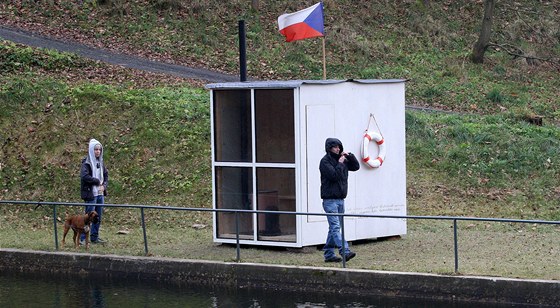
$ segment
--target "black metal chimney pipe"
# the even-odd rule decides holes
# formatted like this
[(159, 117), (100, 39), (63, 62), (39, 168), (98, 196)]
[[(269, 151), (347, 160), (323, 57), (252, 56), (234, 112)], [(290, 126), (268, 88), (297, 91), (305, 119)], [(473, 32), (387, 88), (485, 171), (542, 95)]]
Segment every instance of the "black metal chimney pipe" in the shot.
[(239, 50), (240, 72), (240, 81), (246, 81), (247, 79), (246, 55), (246, 43), (245, 24), (244, 20), (239, 20)]

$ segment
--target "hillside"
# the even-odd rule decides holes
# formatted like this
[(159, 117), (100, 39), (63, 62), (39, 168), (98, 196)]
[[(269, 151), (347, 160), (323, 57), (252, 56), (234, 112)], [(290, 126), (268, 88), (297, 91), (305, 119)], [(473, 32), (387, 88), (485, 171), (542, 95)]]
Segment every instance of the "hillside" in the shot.
[[(535, 114), (546, 117), (548, 121), (558, 122), (557, 96), (558, 82), (554, 76), (558, 73), (560, 28), (558, 21), (560, 6), (556, 1), (539, 1), (536, 6), (533, 1), (497, 1), (491, 43), (503, 46), (489, 49), (485, 65), (472, 65), (468, 58), (478, 34), (483, 12), (483, 1), (378, 1), (357, 2), (351, 1), (324, 1), (328, 78), (410, 78), (407, 95), (409, 104), (474, 113), (510, 113), (518, 115)], [(250, 1), (202, 1), (195, 4), (177, 0), (153, 0), (133, 1), (111, 0), (33, 2), (20, 0), (0, 3), (0, 20), (5, 24), (87, 44), (160, 60), (216, 69), (233, 73), (238, 72), (237, 23), (241, 18), (247, 23), (248, 76), (262, 79), (320, 79), (322, 74), (320, 38), (286, 44), (277, 29), (276, 19), (281, 13), (294, 11), (314, 3), (309, 1), (284, 1), (260, 2), (257, 10), (253, 8)], [(527, 57), (513, 57), (508, 51), (514, 50)], [(546, 63), (535, 59), (550, 59)]]
[[(497, 2), (493, 42), (515, 46), (534, 58), (551, 60), (534, 63), (523, 57), (514, 57), (499, 48), (488, 50), (485, 65), (469, 63), (468, 55), (476, 38), (483, 6), (480, 0), (458, 5), (455, 1), (324, 1), (328, 78), (409, 78), (406, 104), (441, 109), (459, 113), (437, 113), (407, 112), (407, 163), (409, 208), (412, 214), (560, 219), (560, 163), (557, 155), (560, 151), (558, 62), (560, 51), (559, 3), (548, 1)], [(208, 95), (200, 83), (109, 66), (66, 54), (37, 50), (2, 42), (1, 47), (0, 127), (2, 199), (15, 199), (77, 201), (77, 167), (90, 137), (97, 136), (104, 141), (111, 168), (111, 203), (170, 204), (205, 207), (211, 205)], [(173, 0), (129, 1), (93, 1), (53, 1), (40, 4), (28, 1), (0, 2), (0, 23), (126, 53), (174, 63), (210, 68), (231, 73), (237, 72), (237, 20), (243, 18), (247, 23), (249, 76), (262, 79), (321, 79), (321, 40), (315, 39), (286, 44), (276, 30), (276, 16), (313, 4), (307, 1), (273, 1), (252, 9), (249, 1), (206, 1), (193, 4)], [(535, 126), (525, 120), (543, 116), (544, 126)]]

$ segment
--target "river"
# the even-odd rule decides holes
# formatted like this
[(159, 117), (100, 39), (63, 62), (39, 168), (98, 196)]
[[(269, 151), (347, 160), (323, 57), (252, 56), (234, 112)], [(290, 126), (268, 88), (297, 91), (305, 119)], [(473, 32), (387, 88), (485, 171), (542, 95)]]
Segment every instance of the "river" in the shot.
[(104, 279), (75, 276), (53, 276), (41, 274), (37, 275), (0, 272), (0, 307), (116, 307), (120, 308), (133, 307), (251, 307), (406, 307), (512, 307), (507, 305), (488, 305), (443, 301), (379, 297), (351, 296), (345, 296), (334, 294), (294, 293), (239, 289), (220, 289), (196, 286), (180, 287), (162, 282), (147, 282)]

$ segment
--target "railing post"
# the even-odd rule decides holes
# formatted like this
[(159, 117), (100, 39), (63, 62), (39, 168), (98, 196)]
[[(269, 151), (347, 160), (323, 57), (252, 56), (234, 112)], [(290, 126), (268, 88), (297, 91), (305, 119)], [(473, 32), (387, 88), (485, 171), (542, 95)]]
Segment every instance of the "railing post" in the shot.
[(344, 216), (343, 215), (339, 215), (339, 221), (341, 229), (342, 239), (342, 244), (341, 242), (342, 248), (342, 264), (343, 268), (346, 268), (346, 247), (345, 242), (346, 244), (345, 237), (344, 218)]
[(236, 229), (236, 262), (240, 262), (240, 247), (239, 228), (239, 218), (238, 211), (235, 211), (235, 219), (236, 225), (235, 223)]
[[(57, 204), (53, 205), (53, 217), (54, 231), (55, 247), (58, 252), (59, 248), (58, 243), (57, 228)], [(39, 202), (39, 206), (41, 205)]]
[(141, 211), (141, 217), (143, 233), (144, 242), (145, 254), (147, 257), (148, 253), (148, 248), (146, 231), (145, 220), (144, 209), (142, 206)]
[(458, 243), (457, 224), (457, 219), (455, 219), (453, 220), (454, 230), (454, 250), (455, 266), (454, 271), (456, 275), (458, 272)]

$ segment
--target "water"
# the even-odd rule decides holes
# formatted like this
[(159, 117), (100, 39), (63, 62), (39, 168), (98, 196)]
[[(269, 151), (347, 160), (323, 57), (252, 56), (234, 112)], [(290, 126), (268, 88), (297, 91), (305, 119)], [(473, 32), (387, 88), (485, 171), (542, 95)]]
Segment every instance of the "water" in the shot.
[(344, 296), (329, 294), (320, 295), (316, 294), (274, 292), (270, 291), (220, 289), (191, 286), (187, 287), (180, 287), (166, 283), (129, 281), (80, 277), (72, 277), (20, 274), (0, 273), (0, 307), (116, 307), (120, 308), (131, 307), (261, 307), (443, 307), (512, 307), (504, 305), (489, 305), (409, 299), (374, 297)]

